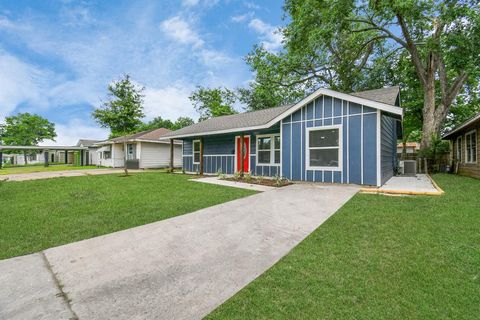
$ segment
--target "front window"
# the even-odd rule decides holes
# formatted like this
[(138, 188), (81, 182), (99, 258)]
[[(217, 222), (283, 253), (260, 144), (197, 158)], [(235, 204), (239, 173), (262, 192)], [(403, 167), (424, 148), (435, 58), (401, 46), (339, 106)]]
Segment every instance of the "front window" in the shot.
[(200, 162), (200, 140), (194, 140), (193, 143), (193, 163), (195, 164), (199, 164)]
[(106, 159), (110, 159), (111, 157), (111, 152), (109, 151), (104, 151), (103, 154), (103, 158)]
[(280, 165), (280, 136), (277, 134), (273, 134), (271, 135), (261, 135), (257, 136), (257, 165)]
[(339, 126), (329, 126), (331, 127), (313, 128), (308, 130), (306, 145), (307, 143), (307, 155), (306, 159), (307, 163), (307, 168), (311, 169), (326, 170), (339, 170), (341, 161), (341, 131)]
[(476, 163), (477, 159), (476, 160), (477, 152), (477, 142), (476, 131), (471, 131), (465, 135), (466, 145), (466, 162), (469, 163)]

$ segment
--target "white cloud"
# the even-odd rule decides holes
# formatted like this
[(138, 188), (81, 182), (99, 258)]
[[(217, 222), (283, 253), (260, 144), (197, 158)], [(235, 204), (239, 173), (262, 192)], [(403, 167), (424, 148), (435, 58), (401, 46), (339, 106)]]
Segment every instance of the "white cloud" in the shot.
[(11, 113), (20, 104), (28, 102), (41, 106), (46, 104), (46, 100), (42, 93), (42, 77), (44, 76), (44, 72), (36, 67), (23, 62), (15, 57), (4, 52), (0, 51), (0, 120)]
[(193, 87), (177, 85), (160, 88), (149, 88), (145, 90), (145, 109), (146, 119), (150, 120), (155, 117), (160, 115), (165, 119), (175, 120), (181, 116), (187, 116), (197, 120), (198, 116), (194, 109), (192, 104), (188, 98), (193, 88)]
[(251, 20), (248, 26), (253, 30), (259, 34), (262, 41), (262, 43), (266, 50), (272, 51), (276, 51), (282, 47), (283, 36), (277, 27), (271, 25), (262, 21), (261, 19), (256, 18)]
[(201, 1), (197, 0), (183, 0), (182, 3), (182, 5), (187, 7), (194, 6), (195, 6)]
[(40, 145), (47, 146), (55, 145), (56, 146), (70, 146), (75, 145), (78, 141), (80, 139), (103, 140), (108, 138), (109, 133), (108, 129), (101, 128), (85, 124), (85, 119), (73, 119), (68, 122), (64, 124), (60, 124), (56, 123), (55, 128), (57, 135), (56, 141), (48, 140), (43, 141)]
[(250, 9), (260, 9), (260, 6), (256, 4), (253, 2), (248, 1), (244, 1), (245, 8), (246, 7)]
[(197, 33), (193, 30), (191, 28), (187, 21), (184, 20), (178, 16), (176, 16), (162, 22), (161, 27), (164, 33), (171, 38), (179, 43), (192, 45), (195, 47), (199, 47), (203, 46), (204, 42)]
[(248, 12), (248, 13), (237, 15), (231, 17), (232, 22), (239, 23), (239, 22), (243, 22), (247, 20), (252, 18), (254, 16), (254, 12)]

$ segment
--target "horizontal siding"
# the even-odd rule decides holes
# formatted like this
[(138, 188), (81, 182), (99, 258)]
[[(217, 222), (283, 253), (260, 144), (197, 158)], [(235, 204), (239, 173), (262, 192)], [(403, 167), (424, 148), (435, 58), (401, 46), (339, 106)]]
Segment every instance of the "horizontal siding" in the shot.
[[(460, 133), (462, 136), (462, 161), (459, 165), (458, 170), (459, 175), (467, 176), (480, 179), (480, 143), (479, 139), (480, 135), (480, 123), (477, 124), (465, 129)], [(465, 152), (466, 148), (465, 142), (466, 144), (465, 134), (471, 131), (476, 129), (477, 135), (477, 163), (471, 164), (465, 162), (466, 156)], [(456, 158), (456, 150), (457, 140), (458, 134), (452, 140), (453, 149), (452, 151), (455, 158)]]
[[(170, 145), (166, 144), (150, 143), (142, 142), (140, 150), (141, 153), (140, 158), (140, 168), (159, 168), (168, 167), (170, 164)], [(174, 145), (174, 167), (181, 167), (182, 163), (182, 147), (179, 145)]]
[(382, 184), (389, 180), (394, 174), (394, 168), (396, 165), (396, 145), (397, 147), (396, 121), (393, 117), (383, 114), (381, 116), (381, 180)]

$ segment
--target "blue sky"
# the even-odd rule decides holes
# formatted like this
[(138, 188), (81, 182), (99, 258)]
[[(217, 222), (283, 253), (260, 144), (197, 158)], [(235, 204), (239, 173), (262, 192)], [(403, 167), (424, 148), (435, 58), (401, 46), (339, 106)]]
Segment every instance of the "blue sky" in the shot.
[(255, 43), (263, 43), (268, 50), (275, 51), (281, 47), (281, 36), (274, 31), (282, 24), (282, 1), (209, 0), (157, 1), (72, 1), (5, 0), (0, 2), (0, 121), (6, 116), (22, 112), (38, 113), (56, 124), (58, 137), (56, 144), (75, 144), (78, 138), (102, 139), (107, 137), (108, 131), (100, 128), (91, 118), (91, 111), (106, 98), (106, 85), (127, 72), (136, 81), (145, 86), (145, 106), (146, 120), (159, 116), (173, 120), (180, 116), (198, 117), (187, 97), (196, 86), (225, 86), (233, 88), (245, 85), (253, 77), (243, 58)]

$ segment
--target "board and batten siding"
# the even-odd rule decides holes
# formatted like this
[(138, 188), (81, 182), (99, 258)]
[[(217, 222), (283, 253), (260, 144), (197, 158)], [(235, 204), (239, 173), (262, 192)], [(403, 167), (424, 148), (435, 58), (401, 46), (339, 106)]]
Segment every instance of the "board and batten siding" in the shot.
[[(377, 140), (377, 123), (378, 111), (375, 109), (328, 96), (320, 96), (316, 99), (282, 120), (281, 124), (282, 164), (282, 176), (291, 180), (318, 182), (343, 183), (378, 185), (377, 174), (378, 155)], [(306, 147), (306, 136), (308, 128), (319, 128), (332, 125), (340, 125), (342, 134), (341, 144), (342, 148), (341, 169), (331, 170), (307, 170)]]
[[(223, 173), (228, 174), (234, 174), (235, 170), (235, 138), (238, 134), (223, 135), (203, 137), (204, 145), (204, 173), (209, 174)], [(250, 137), (250, 174), (260, 176), (274, 176), (280, 173), (280, 165), (270, 166), (263, 165), (261, 166), (256, 166), (256, 136), (266, 134), (279, 134), (280, 129), (277, 127), (257, 132), (247, 132), (243, 134)], [(183, 169), (187, 172), (199, 173), (199, 164), (193, 164), (193, 141), (198, 139), (185, 139), (183, 142)]]
[(396, 127), (397, 129), (396, 119), (386, 114), (381, 113), (381, 183), (382, 185), (391, 178), (394, 174), (394, 167), (396, 166), (397, 158), (397, 136)]
[[(166, 143), (157, 143), (141, 142), (139, 149), (137, 146), (137, 158), (139, 156), (140, 164), (139, 162), (139, 167), (143, 169), (152, 168), (162, 168), (170, 166), (170, 144)], [(174, 167), (181, 167), (182, 163), (182, 149), (181, 145), (174, 145)]]

